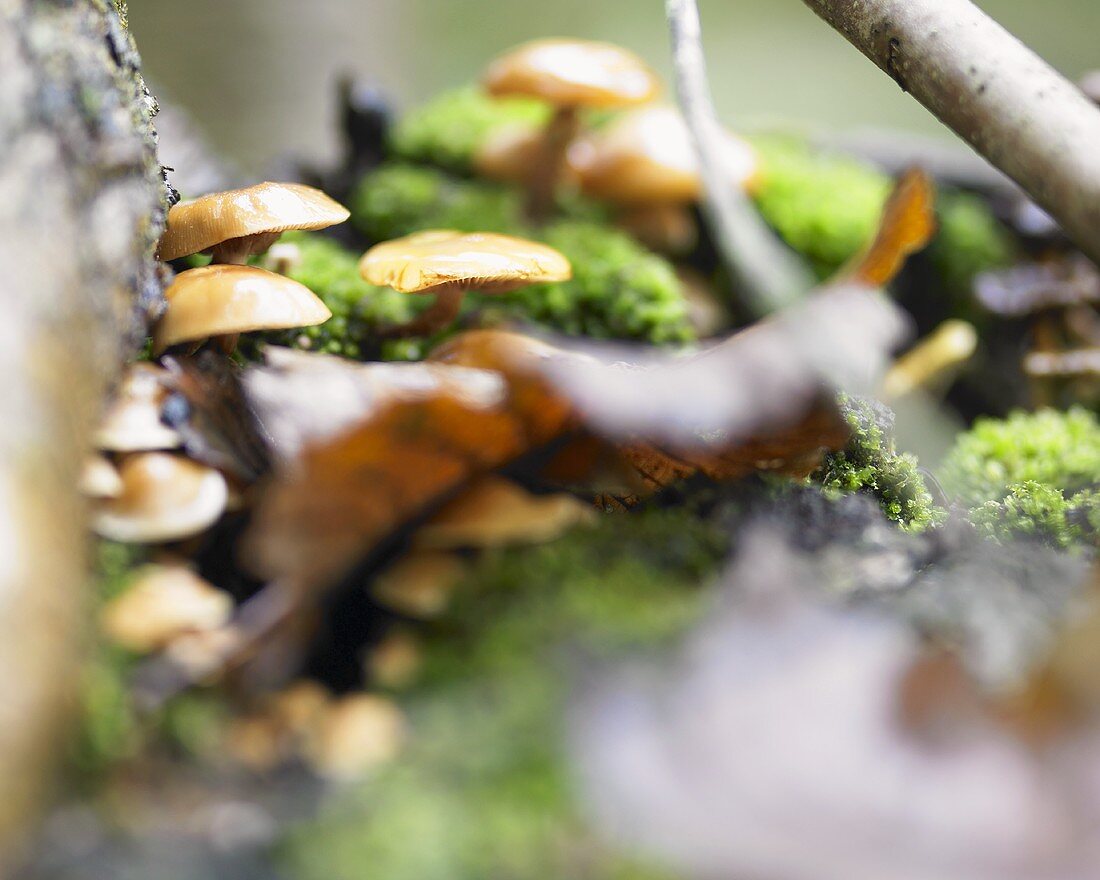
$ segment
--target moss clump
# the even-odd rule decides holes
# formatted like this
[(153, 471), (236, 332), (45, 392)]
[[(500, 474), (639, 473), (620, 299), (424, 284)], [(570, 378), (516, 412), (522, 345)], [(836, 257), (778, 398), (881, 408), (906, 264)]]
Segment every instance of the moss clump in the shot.
[(432, 168), (401, 163), (389, 163), (365, 176), (351, 197), (352, 221), (370, 241), (384, 241), (429, 227), (476, 231), (521, 234), (526, 225), (522, 218), (522, 197), (518, 191), (505, 185), (461, 179)]
[[(822, 278), (832, 274), (858, 252), (875, 233), (884, 203), (893, 185), (889, 177), (876, 168), (847, 156), (818, 150), (794, 136), (758, 136), (752, 140), (761, 161), (761, 182), (754, 200), (765, 219), (792, 248), (809, 259)], [(1008, 235), (978, 198), (950, 192), (940, 197), (938, 213), (940, 230), (932, 247), (933, 258), (946, 284), (956, 290), (967, 290), (976, 273), (1005, 264), (1011, 253)]]
[(488, 316), (532, 321), (562, 333), (595, 337), (643, 340), (659, 344), (684, 343), (692, 338), (686, 303), (670, 263), (645, 249), (629, 236), (589, 219), (594, 212), (579, 206), (569, 216), (538, 230), (528, 227), (522, 216), (522, 198), (517, 190), (505, 186), (456, 178), (436, 169), (392, 163), (366, 176), (350, 202), (355, 224), (372, 240), (392, 238), (430, 227), (515, 234), (542, 240), (561, 250), (573, 265), (574, 277), (568, 282), (533, 286), (502, 297), (469, 297), (470, 308), (484, 308)]
[[(140, 744), (138, 723), (126, 685), (126, 675), (132, 664), (132, 655), (121, 649), (98, 644), (96, 650), (83, 669), (80, 690), (82, 700), (81, 717), (72, 748), (71, 761), (74, 770), (84, 783), (93, 781), (113, 763), (135, 753)], [(134, 546), (104, 541), (98, 544), (95, 574), (97, 604), (103, 604), (123, 592), (130, 580), (133, 570), (145, 560), (142, 551)]]
[(456, 171), (470, 171), (475, 151), (497, 130), (511, 125), (541, 126), (549, 120), (550, 110), (546, 103), (533, 99), (520, 97), (492, 98), (474, 85), (444, 92), (429, 102), (403, 114), (390, 132), (389, 146), (394, 155), (406, 160), (431, 164)]
[(1013, 254), (1013, 244), (1009, 233), (993, 216), (984, 202), (978, 196), (955, 192), (941, 195), (938, 213), (939, 231), (929, 250), (929, 255), (946, 287), (952, 290), (969, 292), (974, 278), (980, 273), (1009, 265)]
[[(249, 341), (266, 342), (334, 354), (357, 359), (364, 356), (363, 344), (374, 336), (379, 328), (406, 322), (426, 305), (427, 299), (413, 297), (367, 283), (360, 276), (357, 256), (335, 241), (316, 234), (292, 232), (284, 234), (283, 240), (294, 244), (299, 248), (300, 260), (288, 273), (289, 277), (314, 291), (332, 312), (332, 317), (322, 325), (285, 331), (268, 332), (242, 341), (242, 350), (246, 356), (253, 353)], [(407, 359), (419, 356), (420, 346), (414, 342), (388, 342), (382, 355), (390, 359)]]
[[(207, 693), (186, 694), (175, 698), (159, 711), (141, 716), (135, 705), (130, 679), (141, 659), (137, 654), (101, 641), (96, 644), (83, 670), (80, 691), (82, 705), (69, 756), (69, 767), (74, 785), (82, 789), (93, 789), (117, 765), (140, 755), (153, 742), (165, 748), (192, 754), (211, 750), (211, 740), (226, 716), (226, 709)], [(98, 543), (95, 573), (97, 607), (101, 607), (129, 587), (137, 569), (148, 561), (148, 550), (137, 546), (102, 541)]]
[(315, 821), (298, 829), (284, 844), (283, 855), (297, 880), (353, 880), (369, 865), (371, 874), (394, 880), (482, 880), (488, 876), (530, 880), (549, 877), (581, 877), (596, 880), (655, 880), (665, 874), (611, 850), (587, 828), (575, 796), (565, 750), (565, 718), (572, 687), (592, 662), (669, 642), (702, 613), (702, 583), (719, 568), (728, 540), (722, 530), (683, 511), (651, 509), (628, 515), (612, 515), (547, 547), (493, 553), (482, 560), (461, 590), (457, 606), (429, 644), (423, 681), (405, 703), (415, 737), (399, 760)]
[(960, 504), (970, 511), (970, 518), (984, 531), (993, 536), (1030, 535), (1064, 547), (1096, 542), (1100, 523), (1098, 515), (1098, 485), (1100, 481), (1100, 422), (1095, 414), (1077, 406), (1066, 412), (1046, 409), (1033, 413), (1015, 412), (1006, 419), (979, 419), (971, 430), (959, 436), (944, 462), (942, 473), (945, 486), (958, 497)]
[(920, 473), (915, 456), (897, 451), (893, 435), (894, 413), (878, 401), (841, 394), (838, 400), (842, 413), (852, 432), (849, 442), (842, 450), (827, 455), (820, 468), (811, 478), (828, 491), (851, 492), (866, 492), (877, 498), (886, 517), (909, 530), (921, 531), (936, 523), (943, 516), (936, 507)]

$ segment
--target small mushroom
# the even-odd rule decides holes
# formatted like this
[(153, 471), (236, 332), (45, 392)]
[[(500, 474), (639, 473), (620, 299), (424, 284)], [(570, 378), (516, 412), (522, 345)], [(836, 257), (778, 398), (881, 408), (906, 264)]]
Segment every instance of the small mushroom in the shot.
[(930, 334), (897, 359), (884, 378), (882, 385), (882, 395), (885, 400), (895, 400), (906, 396), (918, 389), (931, 389), (944, 386), (952, 381), (960, 368), (973, 357), (978, 345), (978, 335), (973, 325), (965, 321), (952, 319), (942, 323)]
[(513, 482), (498, 476), (486, 476), (442, 508), (417, 531), (413, 539), (414, 547), (436, 550), (456, 549), (466, 547), (486, 548), (505, 545), (542, 543), (556, 539), (573, 526), (592, 522), (596, 517), (595, 509), (568, 494), (534, 495)]
[[(628, 111), (598, 133), (575, 142), (568, 160), (579, 176), (582, 190), (589, 195), (620, 205), (624, 211), (621, 221), (645, 243), (663, 252), (682, 253), (692, 248), (697, 235), (694, 220), (686, 207), (701, 197), (703, 185), (690, 133), (679, 112), (669, 106), (651, 106)], [(726, 167), (731, 176), (731, 185), (744, 189), (752, 188), (758, 172), (758, 160), (752, 147), (736, 136), (726, 133), (724, 137)]]
[(583, 108), (613, 109), (644, 103), (652, 99), (660, 88), (656, 77), (640, 58), (627, 50), (609, 43), (560, 39), (543, 39), (523, 44), (495, 60), (486, 71), (483, 82), (487, 92), (496, 96), (521, 95), (543, 99), (555, 107), (555, 112), (543, 133), (539, 158), (529, 167), (527, 215), (536, 222), (543, 220), (551, 213), (555, 191), (565, 166), (568, 148), (578, 133), (580, 125), (578, 111)]
[(493, 294), (507, 293), (529, 284), (562, 281), (571, 278), (571, 265), (561, 253), (541, 243), (493, 233), (462, 233), (446, 229), (420, 232), (377, 245), (365, 253), (359, 264), (360, 273), (371, 284), (390, 287), (404, 293), (435, 294), (435, 302), (414, 320), (388, 331), (391, 336), (429, 335), (447, 327), (458, 314), (465, 291), (473, 290)]
[(181, 438), (178, 432), (161, 421), (162, 406), (169, 393), (166, 371), (152, 364), (136, 363), (129, 367), (95, 435), (96, 446), (101, 450), (119, 453), (174, 449), (180, 445)]
[(391, 632), (369, 651), (365, 664), (365, 671), (373, 684), (385, 689), (398, 690), (407, 687), (415, 681), (420, 671), (423, 659), (420, 643), (414, 634), (404, 629), (398, 629)]
[(153, 348), (158, 355), (172, 345), (218, 337), (230, 340), (230, 350), (239, 333), (261, 330), (298, 328), (322, 323), (332, 316), (328, 307), (304, 285), (278, 274), (254, 267), (231, 265), (212, 265), (179, 273), (165, 292), (167, 310), (154, 329)]
[(79, 484), (81, 493), (90, 498), (98, 499), (119, 497), (123, 489), (122, 480), (112, 463), (100, 455), (91, 455), (85, 460), (81, 472)]
[(265, 182), (247, 188), (215, 193), (176, 205), (169, 212), (167, 228), (159, 243), (158, 258), (167, 261), (210, 250), (214, 263), (244, 264), (250, 256), (263, 253), (285, 232), (291, 230), (318, 230), (346, 221), (350, 215), (349, 211), (319, 190), (299, 184)]
[(452, 592), (465, 573), (466, 566), (461, 558), (453, 554), (429, 551), (408, 553), (376, 577), (371, 591), (374, 599), (387, 608), (413, 618), (428, 619), (439, 616), (446, 608)]
[(393, 701), (381, 696), (363, 693), (348, 695), (332, 703), (310, 733), (305, 745), (305, 758), (314, 771), (324, 777), (339, 781), (349, 781), (397, 757), (405, 737), (406, 723), (404, 715)]
[(148, 566), (139, 571), (132, 585), (104, 607), (100, 617), (102, 632), (116, 644), (135, 652), (150, 652), (164, 647), (176, 638), (187, 633), (214, 630), (226, 624), (231, 616), (234, 602), (229, 594), (213, 586), (182, 564)]
[(118, 469), (124, 488), (118, 497), (104, 502), (95, 513), (93, 520), (95, 531), (106, 539), (135, 543), (157, 543), (183, 539), (200, 533), (217, 521), (225, 508), (228, 494), (226, 482), (219, 472), (176, 455), (157, 452), (129, 455)]

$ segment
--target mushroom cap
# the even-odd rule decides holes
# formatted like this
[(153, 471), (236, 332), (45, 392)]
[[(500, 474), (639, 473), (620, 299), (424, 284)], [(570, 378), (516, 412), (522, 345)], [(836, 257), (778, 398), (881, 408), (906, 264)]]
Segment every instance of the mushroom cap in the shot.
[(448, 289), (477, 290), (490, 293), (502, 293), (529, 284), (568, 280), (572, 275), (571, 265), (564, 255), (549, 246), (520, 238), (492, 233), (463, 233), (451, 230), (430, 230), (416, 233), (377, 245), (366, 252), (359, 263), (360, 273), (371, 284), (390, 287), (403, 293), (437, 293)]
[[(582, 189), (589, 195), (619, 203), (691, 202), (700, 199), (702, 183), (695, 151), (690, 133), (680, 113), (670, 106), (652, 106), (629, 111), (615, 120), (605, 130), (578, 141), (570, 151), (570, 164), (579, 173)], [(749, 187), (758, 169), (757, 157), (751, 146), (731, 133), (722, 132), (726, 164), (733, 183), (743, 188)]]
[(225, 480), (219, 472), (176, 455), (153, 452), (136, 454), (125, 459), (119, 469), (123, 490), (118, 497), (104, 502), (94, 514), (94, 528), (101, 536), (115, 541), (135, 543), (155, 543), (178, 540), (200, 533), (213, 524), (225, 510), (228, 492)]
[(259, 330), (286, 329), (320, 324), (332, 317), (329, 308), (305, 286), (289, 278), (255, 267), (218, 264), (186, 271), (179, 274), (165, 292), (168, 308), (154, 330), (153, 347), (156, 354), (175, 344), (218, 336)]
[(161, 409), (168, 392), (165, 382), (167, 371), (153, 364), (136, 362), (129, 367), (95, 434), (95, 442), (98, 449), (114, 452), (133, 452), (172, 449), (180, 446), (181, 438), (178, 432), (161, 421)]
[(81, 493), (90, 498), (109, 498), (118, 497), (123, 491), (122, 480), (113, 464), (101, 455), (91, 455), (84, 462), (81, 472), (79, 484)]
[(486, 89), (492, 95), (524, 95), (540, 98), (558, 107), (616, 108), (650, 101), (659, 90), (659, 81), (646, 64), (634, 53), (610, 43), (564, 39), (543, 39), (524, 43), (493, 61), (487, 70), (483, 82)]
[(590, 522), (596, 518), (595, 510), (570, 494), (534, 495), (517, 484), (498, 476), (491, 475), (481, 479), (436, 512), (413, 536), (413, 547), (435, 550), (450, 550), (465, 547), (492, 547), (513, 544), (538, 544), (556, 539), (575, 525)]
[(149, 565), (141, 569), (132, 585), (104, 607), (100, 618), (103, 631), (114, 642), (130, 650), (141, 652), (151, 651), (165, 646), (175, 638), (186, 633), (216, 629), (229, 622), (234, 602), (229, 594), (213, 586), (183, 564)]
[(250, 187), (211, 194), (178, 204), (169, 211), (167, 229), (159, 243), (158, 258), (168, 261), (207, 250), (226, 241), (261, 234), (275, 234), (291, 230), (317, 230), (346, 221), (351, 213), (320, 190), (300, 184), (264, 182)]

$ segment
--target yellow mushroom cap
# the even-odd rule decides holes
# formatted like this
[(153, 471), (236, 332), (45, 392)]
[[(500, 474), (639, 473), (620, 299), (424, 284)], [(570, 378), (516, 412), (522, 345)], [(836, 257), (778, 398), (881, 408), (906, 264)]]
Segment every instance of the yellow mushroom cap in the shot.
[(167, 310), (155, 328), (153, 342), (154, 351), (158, 353), (177, 343), (201, 340), (216, 336), (261, 330), (294, 328), (321, 324), (331, 316), (331, 312), (319, 298), (303, 285), (289, 278), (255, 267), (219, 264), (181, 272), (165, 292)]
[(597, 517), (592, 507), (565, 493), (536, 496), (515, 483), (498, 476), (491, 475), (481, 479), (434, 514), (415, 534), (413, 541), (415, 548), (450, 549), (465, 547), (491, 547), (512, 544), (535, 544), (553, 540), (575, 525), (592, 521)]
[(101, 626), (105, 634), (114, 642), (130, 650), (144, 652), (159, 649), (185, 633), (213, 630), (228, 623), (233, 609), (233, 600), (229, 594), (213, 586), (181, 563), (168, 565), (151, 565), (140, 570), (133, 584), (124, 592), (110, 601), (101, 612)]
[(82, 466), (79, 484), (80, 491), (86, 496), (92, 498), (111, 498), (119, 496), (123, 490), (122, 480), (113, 464), (101, 455), (92, 455), (87, 458)]
[(161, 422), (161, 407), (168, 393), (166, 383), (167, 371), (150, 363), (135, 363), (129, 367), (95, 434), (96, 446), (102, 450), (116, 452), (130, 452), (172, 449), (181, 444), (179, 432)]
[(377, 245), (365, 253), (359, 264), (361, 275), (371, 284), (390, 287), (404, 293), (436, 293), (448, 289), (479, 290), (486, 292), (505, 292), (529, 284), (568, 280), (572, 275), (571, 265), (564, 255), (552, 248), (533, 241), (492, 233), (462, 233), (450, 230), (431, 230), (417, 233)]
[[(627, 112), (610, 124), (604, 131), (579, 141), (570, 151), (570, 164), (579, 174), (583, 191), (595, 197), (621, 203), (689, 202), (700, 198), (702, 186), (697, 160), (690, 133), (680, 113), (670, 106), (652, 106)], [(724, 132), (725, 163), (734, 185), (747, 187), (757, 172), (757, 159), (751, 146), (731, 133)]]
[(103, 537), (121, 542), (142, 543), (156, 543), (183, 539), (202, 532), (216, 521), (225, 509), (228, 494), (225, 480), (219, 472), (176, 455), (152, 452), (134, 455), (124, 460), (119, 470), (123, 488), (119, 496), (104, 502), (94, 514), (94, 529)]
[(651, 100), (659, 90), (659, 82), (647, 65), (634, 53), (613, 44), (582, 40), (544, 39), (524, 43), (492, 62), (484, 77), (485, 88), (492, 95), (525, 95), (543, 99), (558, 107), (578, 107), (613, 108), (641, 103)]
[(290, 230), (317, 230), (346, 221), (351, 213), (320, 190), (299, 184), (265, 182), (246, 188), (211, 194), (175, 205), (169, 212), (167, 229), (159, 244), (158, 257), (166, 261), (201, 252), (227, 241), (255, 235), (280, 233)]

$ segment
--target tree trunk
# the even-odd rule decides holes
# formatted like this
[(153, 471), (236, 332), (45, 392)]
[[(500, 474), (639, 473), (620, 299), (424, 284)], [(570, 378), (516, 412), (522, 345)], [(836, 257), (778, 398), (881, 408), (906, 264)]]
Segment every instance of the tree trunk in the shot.
[(125, 7), (110, 0), (0, 0), (0, 391), (0, 667), (5, 677), (0, 695), (0, 875), (28, 826), (63, 747), (64, 721), (72, 707), (87, 604), (86, 511), (76, 492), (78, 470), (105, 390), (142, 335), (147, 316), (161, 302), (161, 285), (153, 256), (170, 193), (156, 157), (155, 104), (140, 75), (138, 55), (125, 24)]

